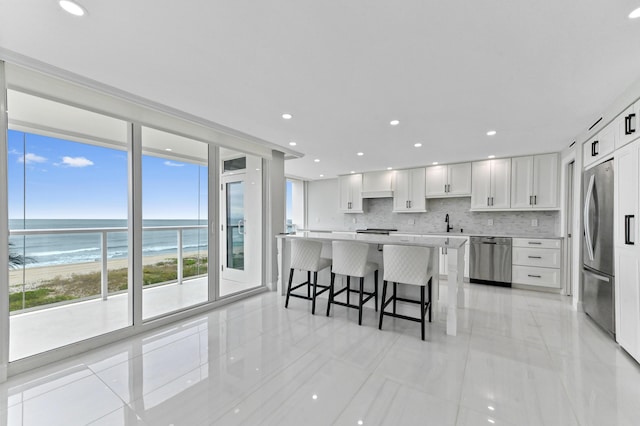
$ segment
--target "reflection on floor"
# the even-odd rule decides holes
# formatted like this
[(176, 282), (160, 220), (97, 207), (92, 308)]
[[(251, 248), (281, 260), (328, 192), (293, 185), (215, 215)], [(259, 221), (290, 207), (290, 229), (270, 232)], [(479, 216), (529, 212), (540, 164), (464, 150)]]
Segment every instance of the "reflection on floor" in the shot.
[[(131, 319), (128, 314), (128, 295), (124, 293), (109, 297), (106, 301), (95, 299), (82, 302), (59, 305), (52, 308), (45, 308), (21, 314), (11, 315), (10, 320), (11, 333), (10, 360), (16, 360), (112, 331), (123, 328), (131, 324)], [(143, 320), (148, 319), (204, 303), (208, 300), (207, 277), (184, 279), (182, 286), (175, 283), (146, 288), (143, 292)], [(220, 293), (223, 297), (256, 287), (255, 283), (243, 283), (226, 280), (221, 280)]]
[[(426, 342), (419, 340), (419, 324), (388, 318), (380, 332), (373, 309), (364, 313), (363, 326), (357, 327), (357, 312), (336, 305), (329, 319), (322, 314), (312, 316), (307, 302), (295, 298), (286, 311), (283, 298), (270, 292), (88, 353), (14, 378), (0, 386), (0, 420), (2, 424), (47, 425), (144, 425), (259, 424), (278, 425), (325, 424), (356, 425), (389, 424), (482, 425), (632, 425), (640, 418), (640, 367), (583, 314), (572, 311), (567, 297), (519, 290), (475, 285), (468, 287), (467, 308), (459, 310), (459, 336), (446, 336), (443, 311), (428, 328)], [(327, 305), (319, 301), (320, 311)]]

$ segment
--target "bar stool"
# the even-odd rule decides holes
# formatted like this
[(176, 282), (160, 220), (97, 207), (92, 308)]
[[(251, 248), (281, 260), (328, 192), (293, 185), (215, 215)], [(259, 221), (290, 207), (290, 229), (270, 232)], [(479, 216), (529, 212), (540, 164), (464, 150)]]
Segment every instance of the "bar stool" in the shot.
[[(384, 269), (382, 302), (378, 329), (382, 329), (383, 318), (385, 315), (421, 323), (421, 332), (422, 340), (425, 340), (425, 317), (428, 310), (429, 322), (431, 322), (432, 270), (430, 263), (431, 255), (431, 249), (426, 247), (394, 245), (383, 245), (383, 263)], [(420, 286), (420, 301), (396, 297), (397, 283)], [(421, 308), (419, 318), (396, 314), (396, 301), (419, 304)], [(387, 282), (393, 282), (393, 296), (386, 301)], [(393, 312), (385, 312), (386, 306), (393, 301)], [(425, 290), (428, 286), (428, 301), (425, 302)]]
[[(327, 316), (329, 316), (331, 305), (334, 304), (358, 309), (359, 313), (358, 325), (362, 325), (362, 315), (363, 307), (373, 296), (375, 305), (376, 313), (378, 309), (377, 297), (378, 293), (378, 266), (376, 263), (367, 261), (369, 249), (369, 244), (365, 243), (341, 241), (332, 241), (332, 247), (333, 261), (329, 297), (329, 301), (327, 307)], [(347, 286), (335, 293), (334, 290), (334, 283), (336, 274), (347, 276)], [(364, 277), (374, 271), (374, 292), (364, 292)], [(350, 276), (360, 278), (360, 283), (359, 290), (351, 290), (350, 283)], [(350, 292), (359, 292), (359, 300), (357, 305), (350, 303)], [(346, 291), (347, 301), (346, 303), (336, 301), (334, 297)], [(365, 300), (363, 296), (367, 296)]]
[[(325, 258), (321, 258), (322, 243), (318, 241), (304, 240), (293, 240), (291, 243), (291, 262), (289, 279), (285, 304), (285, 308), (288, 308), (289, 298), (294, 297), (300, 298), (308, 300), (312, 300), (312, 314), (315, 314), (316, 297), (329, 289), (329, 286), (321, 285), (317, 285), (317, 279), (318, 271), (325, 269), (331, 265), (331, 260)], [(307, 271), (307, 281), (292, 287), (292, 283), (295, 269)], [(307, 295), (296, 294), (291, 291), (307, 285)], [(317, 286), (323, 289), (317, 293)], [(311, 274), (313, 271), (313, 284), (311, 281)], [(313, 294), (311, 294), (311, 285), (313, 289)]]

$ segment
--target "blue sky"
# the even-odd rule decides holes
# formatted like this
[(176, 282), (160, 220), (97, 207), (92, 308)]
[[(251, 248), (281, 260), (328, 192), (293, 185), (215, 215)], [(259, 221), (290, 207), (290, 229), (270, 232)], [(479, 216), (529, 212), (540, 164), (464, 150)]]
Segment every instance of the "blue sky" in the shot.
[[(8, 137), (9, 218), (46, 219), (60, 218), (75, 219), (123, 219), (127, 217), (128, 184), (127, 169), (127, 153), (124, 151), (9, 130)], [(143, 218), (148, 219), (198, 219), (198, 180), (200, 180), (200, 216), (206, 219), (207, 179), (207, 169), (203, 166), (144, 155), (142, 164), (143, 182)]]

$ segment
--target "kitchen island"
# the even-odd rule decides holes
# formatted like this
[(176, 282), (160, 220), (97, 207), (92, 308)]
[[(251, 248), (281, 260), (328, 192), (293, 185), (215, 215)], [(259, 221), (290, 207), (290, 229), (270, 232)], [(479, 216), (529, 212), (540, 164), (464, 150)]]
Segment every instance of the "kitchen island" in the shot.
[[(283, 234), (277, 236), (278, 259), (278, 273), (277, 290), (281, 296), (286, 293), (286, 286), (285, 281), (290, 269), (290, 242), (295, 239), (305, 239), (319, 241), (330, 247), (332, 241), (354, 241), (366, 243), (378, 247), (387, 244), (417, 246), (433, 248), (448, 248), (448, 279), (446, 308), (446, 333), (453, 336), (457, 335), (457, 309), (465, 306), (465, 294), (463, 284), (463, 276), (466, 238), (462, 237), (399, 236), (395, 235), (360, 234), (331, 233), (327, 232), (299, 232), (294, 234)], [(433, 306), (437, 308), (433, 311), (437, 316), (439, 297), (437, 273), (434, 273), (434, 297)], [(440, 250), (433, 250), (434, 254), (430, 260), (434, 263), (436, 272)]]

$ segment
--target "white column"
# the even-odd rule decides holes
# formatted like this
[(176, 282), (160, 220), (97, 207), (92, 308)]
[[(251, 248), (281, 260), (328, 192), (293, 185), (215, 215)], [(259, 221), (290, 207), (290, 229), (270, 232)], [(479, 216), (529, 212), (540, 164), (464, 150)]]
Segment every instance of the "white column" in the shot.
[(141, 126), (137, 124), (129, 123), (128, 140), (129, 145), (128, 158), (128, 173), (129, 177), (128, 202), (128, 267), (129, 273), (128, 277), (129, 315), (133, 315), (132, 322), (134, 326), (142, 324), (143, 271), (142, 262), (142, 239), (143, 235), (142, 226), (142, 175), (141, 171), (142, 155)]
[(7, 141), (8, 118), (7, 113), (6, 84), (4, 69), (4, 62), (0, 60), (0, 163), (3, 167), (0, 167), (0, 283), (5, 283), (0, 286), (0, 383), (5, 382), (7, 378), (9, 355), (10, 331), (9, 306), (9, 271), (8, 258), (9, 254), (8, 245), (9, 241), (8, 224), (8, 199), (7, 154), (8, 150)]
[(463, 244), (459, 249), (448, 248), (448, 279), (447, 302), (447, 334), (453, 336), (457, 335), (457, 308), (465, 306), (465, 295), (463, 283), (464, 267), (464, 257), (465, 247)]

